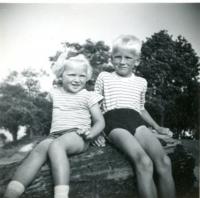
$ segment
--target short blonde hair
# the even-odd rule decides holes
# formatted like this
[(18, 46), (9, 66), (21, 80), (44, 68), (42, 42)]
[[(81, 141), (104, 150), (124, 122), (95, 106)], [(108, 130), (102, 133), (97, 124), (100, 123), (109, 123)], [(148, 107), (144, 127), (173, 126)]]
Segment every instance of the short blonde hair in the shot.
[(141, 51), (142, 44), (141, 40), (136, 37), (132, 35), (120, 35), (120, 36), (116, 38), (113, 42), (112, 47), (112, 51), (111, 51), (113, 55), (119, 48), (120, 48), (129, 50), (134, 51), (132, 52), (139, 56)]
[(56, 76), (58, 78), (62, 77), (63, 74), (67, 66), (73, 63), (75, 65), (77, 65), (77, 67), (81, 65), (85, 65), (87, 68), (87, 80), (90, 80), (92, 77), (93, 70), (88, 60), (84, 55), (80, 54), (79, 55), (73, 56), (68, 58), (64, 60), (62, 64), (57, 65), (55, 64), (52, 68), (53, 72)]

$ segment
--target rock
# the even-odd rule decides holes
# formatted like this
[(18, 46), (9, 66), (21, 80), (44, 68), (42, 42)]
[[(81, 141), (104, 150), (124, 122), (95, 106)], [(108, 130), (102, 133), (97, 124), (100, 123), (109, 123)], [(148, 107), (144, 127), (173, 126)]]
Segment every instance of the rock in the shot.
[[(135, 177), (134, 170), (126, 157), (120, 152), (109, 145), (103, 148), (92, 147), (86, 152), (82, 154), (70, 157), (71, 169), (70, 197), (77, 198), (132, 198), (137, 197), (136, 179)], [(179, 142), (173, 139), (160, 136), (159, 137), (165, 149), (172, 161), (173, 173), (177, 189), (182, 192), (188, 191), (193, 185), (194, 181), (194, 176), (193, 172), (194, 166), (194, 159), (183, 147)], [(53, 198), (53, 182), (48, 162), (42, 168), (30, 186), (26, 190), (22, 197), (25, 198)], [(0, 164), (0, 198), (2, 196), (6, 186), (13, 175), (13, 174), (20, 162), (18, 161), (12, 163), (4, 164)]]

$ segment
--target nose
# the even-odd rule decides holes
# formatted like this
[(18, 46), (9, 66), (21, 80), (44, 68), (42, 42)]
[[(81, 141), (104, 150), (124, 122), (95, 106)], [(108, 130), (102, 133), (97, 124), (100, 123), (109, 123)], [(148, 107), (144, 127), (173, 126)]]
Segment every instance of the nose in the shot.
[(126, 61), (124, 57), (122, 57), (120, 63), (121, 64), (126, 64)]
[(80, 82), (80, 77), (77, 75), (78, 76), (74, 76), (74, 81), (76, 82)]

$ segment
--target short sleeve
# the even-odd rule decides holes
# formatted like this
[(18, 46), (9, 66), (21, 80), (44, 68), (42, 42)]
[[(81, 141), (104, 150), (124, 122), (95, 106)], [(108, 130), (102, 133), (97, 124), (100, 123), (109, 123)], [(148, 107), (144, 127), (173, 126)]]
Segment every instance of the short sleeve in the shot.
[(145, 107), (144, 108), (145, 103), (145, 99), (147, 88), (147, 82), (144, 78), (143, 88), (141, 92), (140, 99), (140, 108), (142, 111)]
[(54, 101), (53, 100), (53, 89), (51, 89), (48, 93), (46, 97), (46, 101), (47, 100), (50, 102)]
[(98, 102), (102, 101), (103, 97), (99, 94), (95, 92), (91, 91), (93, 92), (89, 92), (88, 107), (90, 108), (97, 103), (100, 103)]
[(95, 83), (94, 91), (99, 94), (102, 95), (103, 95), (103, 73), (104, 72), (100, 73), (98, 77), (97, 78), (97, 79)]
[(56, 87), (52, 86), (54, 87), (50, 87), (52, 88), (49, 90), (47, 95), (46, 98), (49, 102), (52, 102), (55, 94), (56, 90), (58, 90), (58, 87), (54, 86)]

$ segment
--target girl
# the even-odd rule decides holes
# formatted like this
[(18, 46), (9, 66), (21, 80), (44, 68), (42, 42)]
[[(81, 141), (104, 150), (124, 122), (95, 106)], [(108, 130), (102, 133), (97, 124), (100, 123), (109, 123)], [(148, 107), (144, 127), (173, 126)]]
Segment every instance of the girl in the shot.
[[(5, 193), (5, 198), (18, 198), (23, 193), (25, 189), (31, 182), (43, 164), (47, 159), (49, 157), (51, 164), (55, 187), (54, 188), (54, 198), (68, 198), (69, 186), (70, 169), (68, 156), (72, 154), (78, 154), (85, 151), (88, 147), (90, 140), (99, 134), (103, 129), (105, 124), (98, 103), (103, 97), (95, 93), (87, 91), (85, 88), (86, 81), (90, 79), (92, 72), (91, 66), (87, 60), (83, 55), (78, 55), (73, 57), (69, 57), (69, 53), (63, 53), (59, 58), (55, 65), (53, 65), (53, 71), (62, 83), (62, 86), (58, 86), (54, 87), (50, 95), (53, 104), (52, 121), (50, 135), (44, 140), (38, 144), (35, 148), (19, 167), (14, 175), (13, 180), (9, 183)], [(91, 122), (93, 123), (91, 128)]]

